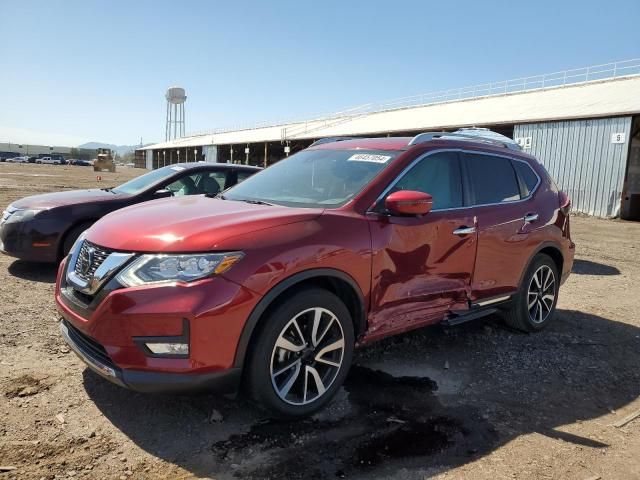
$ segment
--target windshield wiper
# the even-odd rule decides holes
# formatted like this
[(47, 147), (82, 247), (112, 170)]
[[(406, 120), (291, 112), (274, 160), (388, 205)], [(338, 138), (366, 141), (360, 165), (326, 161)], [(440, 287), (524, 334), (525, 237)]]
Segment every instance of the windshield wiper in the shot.
[(274, 204), (266, 202), (261, 200), (247, 199), (234, 199), (237, 201), (241, 201), (246, 203), (258, 205), (262, 205), (273, 206)]
[(101, 188), (100, 190), (113, 193), (116, 193), (112, 190), (116, 187), (108, 187), (106, 188)]
[(223, 194), (219, 193), (205, 193), (204, 196), (208, 198), (212, 198), (217, 199), (226, 200), (226, 198)]

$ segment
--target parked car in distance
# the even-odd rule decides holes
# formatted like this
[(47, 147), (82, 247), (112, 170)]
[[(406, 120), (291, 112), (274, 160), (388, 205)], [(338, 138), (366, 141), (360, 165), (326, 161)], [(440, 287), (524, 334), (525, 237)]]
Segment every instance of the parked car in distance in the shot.
[(87, 160), (73, 159), (71, 159), (67, 161), (68, 165), (77, 166), (92, 166), (91, 162)]
[(569, 237), (569, 197), (558, 189), (541, 164), (507, 138), (482, 130), (465, 130), (458, 133), (429, 133), (408, 137), (322, 141), (279, 162), (218, 196), (161, 200), (131, 207), (99, 220), (80, 238), (59, 268), (55, 295), (63, 338), (93, 371), (119, 385), (139, 391), (162, 391), (195, 388), (236, 388), (242, 384), (254, 401), (277, 416), (302, 417), (319, 409), (334, 395), (347, 375), (354, 347), (436, 322), (455, 324), (498, 312), (510, 326), (527, 331), (539, 331), (552, 321), (560, 286), (571, 271), (575, 246)]
[(40, 157), (36, 159), (35, 163), (40, 164), (41, 164), (62, 165), (64, 161), (58, 158), (54, 158), (49, 156), (43, 156), (45, 157)]
[(8, 163), (29, 163), (29, 157), (25, 156), (19, 156), (17, 157), (9, 158), (5, 161)]
[(98, 219), (109, 213), (127, 206), (155, 199), (176, 196), (202, 194), (215, 194), (243, 180), (261, 169), (257, 167), (199, 162), (176, 164), (154, 170), (114, 188), (67, 191), (26, 197), (11, 204), (3, 213), (0, 223), (0, 251), (12, 256), (30, 261), (47, 262), (56, 262), (66, 255), (78, 236)]

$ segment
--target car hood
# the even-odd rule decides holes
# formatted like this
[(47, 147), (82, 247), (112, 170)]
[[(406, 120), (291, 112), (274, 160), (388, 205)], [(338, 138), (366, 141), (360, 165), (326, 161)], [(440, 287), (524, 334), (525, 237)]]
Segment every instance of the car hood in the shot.
[(77, 190), (44, 194), (29, 196), (12, 203), (13, 207), (19, 209), (45, 209), (76, 204), (84, 204), (90, 202), (120, 199), (126, 197), (126, 195), (113, 193), (108, 191), (97, 189), (90, 189), (88, 190)]
[(279, 206), (258, 205), (237, 201), (213, 199), (198, 195), (147, 202), (122, 209), (108, 215), (94, 224), (87, 234), (87, 240), (98, 245), (115, 250), (141, 252), (191, 252), (215, 250), (222, 242), (236, 236), (250, 234), (264, 229), (312, 219), (322, 214), (323, 209), (294, 208)]

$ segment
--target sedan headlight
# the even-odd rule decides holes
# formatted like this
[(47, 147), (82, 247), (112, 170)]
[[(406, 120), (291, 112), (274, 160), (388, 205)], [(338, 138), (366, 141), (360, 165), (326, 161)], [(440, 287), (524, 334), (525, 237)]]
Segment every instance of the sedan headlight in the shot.
[(149, 284), (183, 282), (190, 282), (214, 275), (222, 274), (228, 270), (243, 257), (243, 252), (228, 252), (230, 253), (202, 254), (181, 254), (159, 255), (146, 254), (139, 257), (118, 275), (117, 279), (122, 285), (130, 287)]
[(11, 213), (7, 212), (3, 217), (3, 223), (11, 224), (12, 223), (24, 222), (32, 219), (38, 214), (45, 210), (41, 209), (23, 209), (21, 210), (15, 210)]

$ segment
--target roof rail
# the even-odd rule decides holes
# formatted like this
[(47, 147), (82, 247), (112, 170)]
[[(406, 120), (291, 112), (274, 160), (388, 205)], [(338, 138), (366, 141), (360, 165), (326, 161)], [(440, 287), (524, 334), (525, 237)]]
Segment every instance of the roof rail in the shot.
[(327, 138), (322, 138), (317, 140), (313, 142), (310, 146), (311, 147), (319, 145), (326, 143), (338, 142), (340, 141), (353, 140), (357, 138), (355, 137), (325, 137)]
[(479, 142), (519, 151), (523, 149), (518, 144), (508, 137), (497, 133), (485, 128), (462, 128), (454, 132), (427, 132), (416, 135), (407, 145), (410, 146), (437, 139), (442, 139), (463, 140)]

